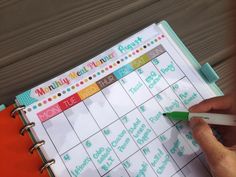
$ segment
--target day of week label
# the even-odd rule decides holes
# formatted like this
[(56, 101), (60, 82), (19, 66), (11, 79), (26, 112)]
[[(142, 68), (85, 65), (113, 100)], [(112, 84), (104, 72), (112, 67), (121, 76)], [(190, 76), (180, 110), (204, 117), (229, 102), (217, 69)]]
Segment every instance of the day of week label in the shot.
[(139, 57), (133, 61), (131, 62), (131, 66), (135, 69), (136, 69), (142, 66), (148, 62), (150, 61), (149, 57), (145, 54)]
[(62, 110), (63, 111), (67, 109), (80, 102), (81, 100), (78, 94), (73, 94), (72, 96), (68, 97), (67, 98), (63, 100), (58, 103), (60, 107)]
[(82, 100), (83, 100), (96, 93), (99, 91), (100, 91), (100, 90), (97, 84), (95, 83), (94, 83), (78, 92), (78, 94)]
[(38, 113), (37, 115), (39, 118), (41, 122), (43, 122), (51, 118), (52, 117), (53, 117), (62, 112), (62, 111), (59, 105), (58, 104), (54, 104), (56, 105), (51, 106), (48, 108)]
[(166, 51), (162, 45), (160, 45), (156, 47), (155, 48), (148, 52), (147, 53), (146, 55), (151, 59), (152, 59), (164, 53), (165, 51), (166, 53)]
[(102, 89), (108, 86), (117, 81), (116, 76), (115, 78), (114, 74), (110, 74), (100, 80), (96, 82), (99, 88)]
[(118, 80), (122, 78), (130, 73), (134, 70), (132, 66), (129, 64), (127, 64), (117, 70), (113, 73)]

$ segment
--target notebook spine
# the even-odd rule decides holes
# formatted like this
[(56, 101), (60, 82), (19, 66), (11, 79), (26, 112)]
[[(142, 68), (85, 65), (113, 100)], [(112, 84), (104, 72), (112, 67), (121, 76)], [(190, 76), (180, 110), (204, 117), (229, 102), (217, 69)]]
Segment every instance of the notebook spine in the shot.
[[(39, 170), (42, 174), (44, 170), (50, 169), (51, 172), (50, 166), (51, 167), (55, 162), (55, 160), (54, 159), (48, 160), (44, 160), (45, 159), (46, 159), (44, 155), (41, 153), (39, 154), (43, 155), (43, 160), (43, 164), (39, 169)], [(33, 122), (28, 122), (30, 123), (26, 123), (19, 131), (19, 132), (23, 137), (25, 133), (26, 132), (30, 132), (33, 127), (35, 126), (35, 123)], [(45, 143), (45, 141), (43, 140), (36, 142), (29, 148), (29, 152), (32, 153), (36, 150), (40, 150), (40, 147), (44, 145)], [(13, 118), (15, 118), (17, 113), (20, 115), (19, 112), (20, 114), (23, 110), (24, 112), (25, 107), (24, 105), (20, 105), (16, 107), (11, 111), (10, 116)]]

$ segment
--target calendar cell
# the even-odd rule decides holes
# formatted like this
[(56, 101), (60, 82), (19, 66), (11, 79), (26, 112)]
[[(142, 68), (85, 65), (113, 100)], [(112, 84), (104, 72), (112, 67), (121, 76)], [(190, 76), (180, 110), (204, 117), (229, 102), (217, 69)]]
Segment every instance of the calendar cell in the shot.
[[(92, 116), (82, 101), (80, 103), (70, 108), (65, 111), (64, 112), (66, 116), (70, 122), (78, 136), (81, 141), (84, 141), (85, 139), (99, 131), (99, 128)], [(89, 130), (88, 128), (89, 126)]]
[(53, 142), (60, 155), (74, 146), (80, 143), (80, 142), (69, 122), (63, 113), (61, 113), (56, 116), (50, 119), (43, 123), (44, 126), (50, 138), (51, 138)]
[(111, 85), (107, 87), (103, 90), (103, 92), (106, 98), (112, 106), (115, 111), (118, 115), (120, 117), (124, 115), (130, 111), (135, 108), (135, 105), (131, 99), (123, 88), (119, 82), (116, 82)]
[(85, 100), (84, 101), (84, 102), (87, 107), (89, 111), (92, 115), (96, 121), (100, 128), (103, 128), (108, 125), (114, 121), (118, 119), (118, 117), (108, 102), (105, 97), (102, 93), (103, 92), (99, 92), (94, 95), (90, 97)]
[(149, 142), (155, 138), (155, 135), (152, 130), (143, 117), (140, 112), (136, 109), (135, 110), (129, 113), (125, 116), (121, 118), (121, 119), (128, 131), (134, 139), (136, 143), (137, 143), (139, 147), (142, 147)]
[(158, 105), (157, 101), (153, 98), (151, 99), (143, 104), (144, 105), (139, 106), (139, 109), (140, 111), (143, 115), (149, 124), (158, 136), (159, 135), (161, 134), (172, 126), (173, 126), (172, 122), (168, 119), (166, 119), (163, 115), (163, 111), (159, 104)]
[(84, 145), (86, 149), (93, 161), (100, 174), (103, 175), (105, 174), (109, 171), (114, 167), (120, 163), (116, 155), (107, 141), (102, 133), (103, 132), (100, 132), (98, 133), (87, 140), (83, 142)]
[(133, 72), (132, 73), (126, 76), (120, 80), (120, 82), (127, 92), (136, 105), (139, 105), (143, 103), (147, 100), (151, 98), (152, 96), (150, 92), (147, 88), (143, 82), (139, 77), (137, 73)]

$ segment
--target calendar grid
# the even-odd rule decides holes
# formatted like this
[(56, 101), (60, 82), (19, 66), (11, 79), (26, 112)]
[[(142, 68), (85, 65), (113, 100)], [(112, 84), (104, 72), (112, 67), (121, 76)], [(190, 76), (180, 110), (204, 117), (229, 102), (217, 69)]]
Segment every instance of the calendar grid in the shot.
[[(64, 152), (63, 154), (69, 151), (75, 147), (76, 146), (82, 143), (83, 142), (84, 142), (96, 134), (100, 131), (102, 130), (100, 130), (96, 132), (91, 135), (87, 138), (71, 148)], [(114, 121), (109, 124), (102, 129), (104, 129), (117, 121), (118, 119)], [(137, 107), (134, 108), (125, 114), (124, 116), (128, 114), (138, 108), (135, 108)], [(154, 98), (155, 97), (152, 97), (150, 98), (143, 103), (144, 104)], [(167, 88), (161, 91), (160, 93), (161, 93), (170, 87), (167, 87)], [(177, 82), (180, 80), (184, 78), (184, 77), (176, 81)], [(47, 133), (45, 126), (44, 128)], [(87, 107), (85, 108), (89, 111)], [(164, 131), (165, 133), (168, 129), (165, 131)], [(51, 120), (53, 118), (52, 116)], [(95, 94), (91, 95), (92, 96)], [(54, 146), (56, 147), (55, 144)], [(48, 120), (50, 120), (49, 118)], [(63, 113), (64, 115), (64, 112)]]
[[(67, 117), (63, 111), (63, 113), (64, 115), (71, 126), (74, 131), (74, 132), (79, 140), (81, 142), (78, 144), (74, 146), (77, 146), (81, 144), (83, 147), (83, 148), (86, 152), (89, 157), (89, 154), (84, 146), (77, 133), (74, 129)], [(92, 160), (90, 161), (94, 164), (93, 165), (96, 169), (98, 173), (99, 173), (99, 172), (95, 165), (93, 161)], [(72, 149), (75, 147), (70, 148)], [(64, 162), (62, 163), (66, 164)], [(69, 151), (69, 150), (68, 149), (68, 151)], [(64, 153), (65, 153), (65, 152), (64, 151)], [(60, 155), (60, 157), (61, 157), (61, 156)], [(62, 159), (62, 161), (63, 161), (63, 160)], [(67, 165), (65, 165), (65, 166), (66, 166)]]
[[(190, 79), (185, 75), (183, 69), (182, 71), (181, 67), (179, 67), (175, 61), (169, 53), (167, 50), (166, 52), (175, 64), (181, 71), (185, 76), (186, 78), (191, 84), (197, 92), (201, 97), (203, 99), (202, 95), (200, 93), (196, 88)], [(164, 76), (163, 78), (165, 79)], [(176, 96), (178, 96), (177, 94)], [(173, 84), (172, 83), (172, 85), (173, 85)], [(181, 100), (181, 99), (180, 98), (180, 100)], [(185, 106), (185, 105), (184, 104), (184, 106)]]
[[(160, 92), (160, 93), (157, 94), (160, 94), (162, 92), (167, 89), (171, 87), (171, 85), (169, 84), (165, 78), (161, 73), (157, 67), (155, 67), (155, 65), (151, 62), (153, 61), (149, 62), (153, 65), (154, 65), (154, 66), (162, 76), (162, 77), (166, 82), (167, 83), (168, 83), (168, 87)], [(173, 157), (170, 155), (170, 159), (171, 157), (172, 159), (177, 166), (178, 166), (179, 170), (174, 174), (172, 176), (179, 172), (180, 170), (182, 173), (181, 169)], [(159, 135), (158, 136), (154, 130), (153, 131), (155, 134), (157, 138), (161, 136), (163, 133), (164, 135), (164, 131), (162, 134)], [(181, 80), (187, 76), (185, 74), (184, 77), (183, 77), (175, 82), (176, 83), (180, 80)], [(173, 127), (175, 127), (175, 124), (172, 124), (174, 125), (170, 127), (165, 131), (167, 131)], [(163, 112), (164, 110), (161, 104), (158, 103), (160, 102), (157, 102), (162, 109)], [(167, 152), (168, 152), (167, 148), (163, 145), (163, 146), (166, 151)], [(196, 158), (194, 158), (189, 162), (185, 165), (186, 167), (188, 163), (189, 163), (194, 159)], [(154, 98), (155, 94), (154, 96), (152, 92), (150, 92)], [(171, 58), (173, 62), (173, 60), (172, 57), (168, 54)], [(147, 87), (146, 83), (144, 81), (144, 83), (146, 86)], [(143, 79), (139, 76), (141, 80)], [(140, 113), (143, 115), (143, 114), (141, 111)], [(147, 122), (149, 125), (151, 127), (149, 123)], [(174, 84), (173, 82), (172, 86)], [(178, 124), (178, 123), (179, 122), (175, 123)], [(182, 72), (184, 73), (183, 70)], [(182, 169), (184, 168), (183, 166)], [(185, 176), (184, 173), (183, 175)], [(149, 143), (151, 143), (150, 141)]]
[[(201, 97), (203, 101), (203, 97), (200, 93), (196, 88), (189, 78), (184, 74), (184, 77), (180, 79), (180, 80), (184, 78), (185, 77), (191, 84)], [(172, 60), (181, 71), (183, 73), (184, 73), (182, 69), (180, 68), (172, 57), (167, 50), (166, 52)], [(174, 92), (174, 93), (179, 99), (182, 103), (185, 108), (187, 109), (186, 105), (184, 104), (178, 95)], [(196, 157), (200, 160), (198, 157), (203, 153), (201, 152), (200, 154), (196, 154), (196, 151), (195, 153), (191, 146), (190, 147), (196, 155), (197, 156), (193, 159), (197, 158)], [(156, 68), (162, 76), (166, 81), (168, 84), (169, 84), (165, 78), (162, 74), (157, 67)], [(180, 131), (177, 129), (181, 136), (184, 138)], [(174, 126), (178, 124), (180, 122), (176, 122), (174, 125)], [(179, 81), (179, 80), (177, 81), (176, 82), (172, 84), (173, 85)], [(163, 109), (162, 105), (158, 103), (162, 108)], [(206, 169), (208, 173), (210, 172), (208, 171), (210, 170)], [(169, 85), (170, 88), (172, 86), (170, 85)], [(165, 146), (164, 146), (166, 150), (167, 150)], [(207, 168), (204, 166), (203, 164), (204, 168)], [(187, 142), (188, 144), (190, 143), (188, 142)], [(152, 61), (151, 63), (153, 64)], [(175, 161), (174, 158), (173, 160)], [(178, 165), (176, 162), (175, 163)], [(185, 176), (184, 173), (183, 175)]]
[[(96, 132), (84, 140), (83, 143), (85, 141), (99, 132), (98, 130), (97, 132)], [(148, 99), (144, 102), (141, 104), (143, 104), (149, 101), (155, 97), (155, 95), (152, 95), (154, 96)], [(137, 109), (138, 106), (134, 108), (125, 114), (124, 116), (133, 111), (136, 109)], [(157, 94), (160, 94), (166, 90), (170, 88), (171, 87), (168, 87), (164, 89)], [(174, 84), (186, 77), (187, 76), (185, 76), (181, 78), (174, 83), (172, 84)], [(112, 122), (105, 127), (107, 127), (117, 121), (119, 119), (116, 120)], [(89, 111), (86, 105), (85, 103), (85, 105), (87, 110)], [(90, 95), (92, 96), (96, 94), (95, 92), (94, 94)], [(161, 107), (163, 106), (161, 105), (157, 102)], [(82, 142), (78, 143), (78, 146), (80, 143)], [(66, 150), (64, 153), (67, 152)], [(53, 118), (52, 116), (51, 120)], [(45, 130), (46, 130), (46, 129), (44, 126)], [(118, 80), (117, 82), (119, 82)], [(49, 118), (48, 120), (50, 120)], [(76, 144), (75, 146), (77, 146)], [(163, 111), (163, 108), (162, 109)]]
[(199, 65), (189, 53), (186, 48), (178, 39), (166, 23), (162, 22), (156, 25), (152, 25), (142, 31), (135, 34), (88, 61), (67, 72), (25, 92), (17, 97), (17, 102), (26, 105), (25, 114), (31, 122), (35, 122), (34, 132), (37, 140), (45, 140), (45, 145), (41, 147), (47, 159), (55, 159), (56, 163), (51, 166), (52, 172), (59, 177), (85, 177), (89, 176), (98, 177), (139, 177), (143, 176), (158, 177), (199, 177), (210, 177), (211, 174), (204, 158), (204, 154), (194, 138), (191, 130), (185, 121), (174, 121), (163, 116), (163, 112), (184, 111), (203, 100), (220, 94), (216, 85), (211, 86), (199, 72)]
[[(138, 148), (138, 145), (134, 139), (130, 134), (128, 130), (127, 129), (127, 128), (121, 120), (120, 120), (122, 124), (126, 130), (129, 134), (133, 141), (136, 145)], [(154, 171), (155, 171), (152, 166), (151, 166), (149, 161), (147, 160), (145, 156), (144, 157), (152, 169)], [(110, 105), (111, 106), (113, 110), (117, 115), (118, 117), (118, 115), (112, 106), (109, 102), (108, 100), (107, 100)], [(139, 149), (138, 151), (142, 152), (140, 148)], [(135, 105), (136, 107), (136, 108), (133, 109), (137, 109), (137, 107), (137, 105)], [(134, 101), (132, 99), (130, 98), (132, 101)], [(125, 90), (124, 87), (123, 89)], [(127, 95), (129, 96), (128, 93)], [(145, 118), (144, 119), (146, 122)], [(128, 171), (127, 172), (129, 175)], [(132, 102), (134, 103), (134, 104), (136, 103)], [(104, 96), (105, 98), (105, 95)]]
[[(157, 139), (163, 134), (171, 128), (174, 127), (174, 124), (163, 132), (162, 134), (158, 135), (157, 134), (153, 129), (149, 123), (150, 122), (146, 121), (146, 119), (142, 112), (139, 110), (139, 111), (142, 115), (145, 120), (156, 136), (156, 138), (155, 139), (150, 141), (148, 144), (149, 144), (153, 141)], [(177, 166), (178, 166), (179, 170), (174, 174), (172, 176), (179, 172), (180, 170), (181, 172), (181, 169), (178, 165), (174, 158), (170, 155), (170, 157)], [(151, 91), (150, 93), (152, 94), (152, 98), (151, 98), (148, 100), (146, 102), (150, 100), (154, 98), (155, 96)], [(169, 86), (160, 92), (157, 94), (159, 94), (170, 87), (170, 84)], [(147, 85), (139, 75), (138, 75), (140, 78), (144, 83), (147, 88), (148, 88)], [(167, 152), (168, 152), (167, 148), (163, 145), (163, 147), (166, 151)], [(157, 101), (157, 104), (161, 107), (163, 112), (164, 112), (162, 107)], [(175, 83), (184, 78), (185, 76), (184, 77), (176, 81)], [(153, 65), (153, 64), (151, 61), (150, 63)], [(145, 156), (143, 153), (143, 152), (141, 153)], [(144, 105), (145, 103), (145, 102), (143, 103)], [(158, 70), (157, 67), (156, 69)], [(160, 71), (159, 72), (161, 75)], [(162, 77), (164, 78), (163, 75)], [(185, 176), (184, 173), (183, 175)]]
[[(104, 137), (106, 140), (108, 144), (109, 144), (117, 158), (119, 159), (120, 163), (115, 166), (114, 167), (104, 174), (100, 176), (105, 176), (108, 172), (109, 174), (109, 171), (110, 171), (119, 165), (120, 165), (121, 161), (120, 159), (114, 150), (110, 143), (106, 137), (107, 136), (104, 136), (103, 131), (105, 128), (104, 126), (104, 128), (100, 128), (97, 122), (91, 113), (88, 108), (87, 108), (90, 113), (92, 116), (94, 120), (100, 129), (100, 131)], [(114, 122), (113, 121), (110, 125), (117, 121), (119, 121), (119, 116), (118, 119), (117, 118)], [(108, 124), (107, 127), (109, 126)], [(102, 91), (101, 92), (102, 94)], [(96, 169), (96, 166), (95, 167)], [(128, 172), (127, 173), (128, 175)]]
[[(196, 88), (190, 79), (184, 74), (186, 76), (184, 76), (191, 84), (200, 96), (201, 96), (201, 97), (203, 101), (203, 96), (201, 94)], [(175, 94), (179, 99), (185, 107), (187, 110), (187, 107), (186, 106), (180, 98), (179, 95), (178, 95), (174, 92)], [(174, 59), (172, 57), (169, 53), (170, 52), (166, 51), (174, 63), (178, 66)], [(200, 159), (199, 158), (200, 155), (204, 153), (202, 151), (200, 154), (196, 154), (196, 152), (193, 152), (198, 156), (196, 156), (200, 161), (202, 163)], [(210, 170), (206, 168), (204, 164), (203, 166), (207, 171), (210, 175), (209, 171)], [(179, 130), (177, 129), (182, 137), (183, 137), (183, 136)], [(179, 67), (179, 68), (182, 72), (183, 73), (184, 73), (182, 69)], [(191, 146), (189, 147), (194, 151)], [(162, 76), (164, 79), (166, 78), (162, 75)], [(187, 143), (189, 144), (188, 140)], [(157, 68), (156, 68), (157, 70), (159, 69)], [(160, 74), (161, 74), (161, 73), (159, 70)], [(175, 123), (178, 124), (178, 123), (179, 122)], [(176, 83), (178, 82), (177, 80)], [(161, 106), (160, 103), (159, 105)], [(173, 83), (172, 85), (174, 85)]]
[[(58, 150), (56, 148), (55, 144), (54, 144), (52, 139), (48, 133), (45, 127), (44, 128), (44, 124), (42, 124), (45, 131), (51, 141), (54, 146), (56, 151), (57, 151), (58, 154), (60, 154)], [(60, 155), (60, 159), (62, 160), (63, 164), (66, 168), (67, 171), (70, 175), (69, 170), (66, 166), (61, 157)]]
[[(143, 148), (148, 145), (155, 140), (159, 141), (159, 137), (164, 134), (169, 130), (172, 128), (176, 128), (175, 125), (179, 123), (174, 124), (160, 134), (158, 136), (156, 132), (155, 132), (150, 124), (146, 119), (142, 112), (138, 109), (139, 106), (144, 104), (155, 97), (157, 94), (154, 95), (148, 88), (147, 84), (144, 81), (135, 70), (129, 74), (133, 73), (137, 74), (137, 75), (144, 85), (144, 86), (148, 91), (151, 95), (151, 97), (144, 102), (139, 104), (136, 104), (124, 87), (120, 81), (121, 80), (115, 81), (117, 82), (121, 85), (123, 89), (135, 106), (135, 108), (134, 108), (121, 117), (120, 118), (118, 114), (106, 96), (103, 92), (103, 90), (99, 91), (104, 97), (114, 112), (117, 116), (117, 119), (113, 121), (104, 127), (102, 129), (99, 125), (97, 121), (92, 114), (84, 101), (82, 101), (84, 104), (89, 113), (98, 127), (99, 127), (99, 131), (96, 132), (82, 141), (79, 137), (65, 113), (63, 110), (63, 114), (73, 130), (77, 137), (79, 141), (79, 143), (75, 145), (66, 151), (61, 154), (60, 157), (64, 154), (68, 152), (78, 145), (82, 144), (83, 148), (86, 152), (88, 157), (90, 158), (92, 163), (94, 167), (97, 171), (100, 176), (104, 176), (135, 154), (140, 151), (147, 162), (153, 171), (158, 176), (155, 171), (154, 167), (152, 166), (147, 158), (142, 151), (142, 147)], [(102, 133), (102, 134), (109, 145), (112, 149), (113, 152), (118, 159), (119, 163), (117, 164), (106, 172), (105, 174), (101, 175), (88, 151), (86, 149), (83, 143), (98, 133)], [(109, 141), (104, 134), (103, 130), (107, 127), (118, 121), (120, 121), (124, 127), (126, 131), (138, 148), (138, 150), (133, 153), (126, 158), (125, 160), (121, 161), (120, 157), (117, 154)], [(120, 119), (124, 116), (128, 114), (137, 109), (140, 114), (141, 114), (143, 119), (155, 135), (155, 138), (151, 140), (145, 144), (141, 147), (139, 147), (137, 143), (130, 133), (127, 128), (124, 124)], [(188, 145), (190, 149), (192, 149), (196, 156), (180, 168), (178, 164), (174, 158), (170, 154), (170, 153), (163, 143), (162, 145), (166, 152), (177, 166), (179, 169), (172, 176), (176, 174), (180, 171), (192, 161), (202, 154), (196, 154), (188, 142), (186, 142)], [(166, 90), (171, 88), (171, 86), (183, 79), (187, 77), (188, 80), (195, 89), (198, 92), (191, 82), (180, 68), (179, 68), (182, 72), (185, 75), (170, 85), (169, 83), (158, 69), (152, 62), (152, 59), (151, 61), (147, 63), (151, 63), (161, 75), (161, 77), (165, 80), (168, 85), (168, 87), (160, 91), (158, 94), (160, 94)], [(187, 108), (177, 94), (176, 94), (174, 90), (173, 92), (177, 97), (186, 109)], [(56, 147), (49, 135), (45, 127), (43, 126), (48, 135), (55, 147)], [(131, 176), (130, 175), (127, 169), (123, 167), (127, 174), (127, 175)], [(157, 101), (158, 105), (164, 110), (162, 105)], [(185, 142), (186, 141), (183, 136), (179, 130), (177, 130), (183, 138)], [(63, 162), (69, 173), (69, 170), (62, 159)], [(98, 93), (95, 93), (90, 96), (92, 96)], [(173, 61), (173, 58), (168, 54), (171, 58)], [(201, 97), (202, 99), (202, 96), (198, 93)], [(57, 149), (58, 154), (60, 154), (58, 151)], [(178, 67), (177, 63), (176, 66)], [(185, 177), (184, 173), (183, 174)]]
[[(159, 139), (157, 138), (161, 135), (157, 136), (157, 135), (150, 125), (146, 120), (146, 119), (140, 111), (139, 110), (140, 114), (142, 114), (143, 117), (145, 122), (147, 123), (152, 130), (153, 132), (156, 136), (156, 138), (155, 138), (143, 146), (142, 148), (149, 144), (156, 139)], [(145, 86), (150, 93), (153, 97), (150, 98), (143, 103), (141, 104), (143, 104), (148, 101), (154, 98), (154, 96), (151, 91), (147, 88), (147, 86), (140, 76), (137, 74), (141, 81), (142, 80), (144, 82)], [(152, 166), (143, 153), (141, 149), (139, 149), (145, 158), (146, 160), (149, 164), (153, 171), (155, 172), (155, 171)], [(170, 156), (174, 161), (174, 163), (178, 164), (175, 162), (175, 161), (171, 155)], [(138, 106), (139, 106), (141, 105), (134, 105), (137, 107), (135, 108), (136, 110)], [(168, 152), (164, 145), (162, 146), (165, 148), (166, 152)], [(129, 96), (132, 101), (133, 101), (131, 97), (130, 97), (128, 93), (126, 94)], [(170, 128), (165, 131), (167, 131), (171, 128), (173, 127), (170, 127)], [(123, 86), (123, 89), (127, 92), (124, 88)], [(161, 92), (165, 90), (165, 89), (161, 91)], [(134, 139), (133, 141), (136, 143)], [(133, 71), (136, 72), (136, 71), (137, 70)], [(166, 90), (168, 88), (167, 86)], [(158, 176), (157, 173), (156, 175)], [(178, 82), (177, 80), (176, 82)], [(164, 132), (163, 133), (164, 135)]]

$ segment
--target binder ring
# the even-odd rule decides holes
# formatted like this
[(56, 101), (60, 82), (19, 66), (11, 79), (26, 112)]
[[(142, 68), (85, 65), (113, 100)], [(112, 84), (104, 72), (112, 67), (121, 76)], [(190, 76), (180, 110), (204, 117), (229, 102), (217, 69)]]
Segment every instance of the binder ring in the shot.
[(31, 128), (35, 126), (35, 124), (36, 123), (32, 122), (30, 123), (29, 123), (24, 126), (20, 129), (20, 134), (23, 135), (24, 135), (24, 132), (29, 130)]
[(55, 164), (55, 160), (53, 159), (49, 161), (48, 161), (40, 168), (40, 172), (43, 173), (43, 171), (52, 165)]
[(15, 118), (16, 111), (17, 112), (18, 112), (26, 108), (25, 107), (24, 105), (21, 105), (17, 107), (12, 110), (10, 114), (11, 117)]
[(29, 150), (30, 153), (34, 153), (32, 152), (37, 149), (46, 143), (45, 142), (43, 139), (42, 141), (40, 141), (34, 144)]

